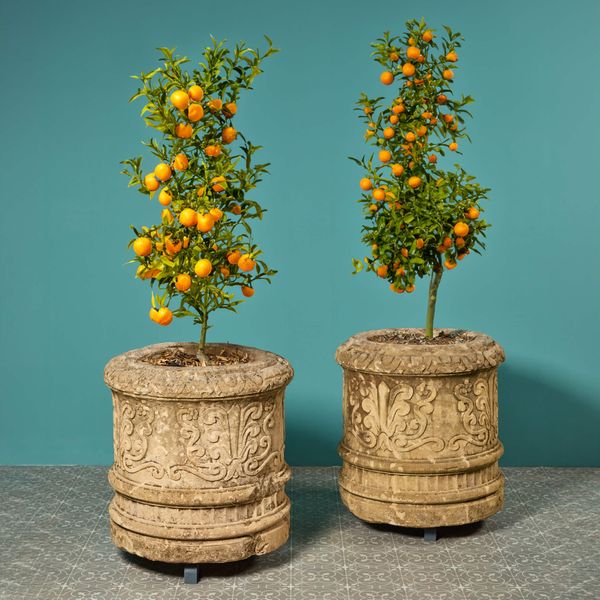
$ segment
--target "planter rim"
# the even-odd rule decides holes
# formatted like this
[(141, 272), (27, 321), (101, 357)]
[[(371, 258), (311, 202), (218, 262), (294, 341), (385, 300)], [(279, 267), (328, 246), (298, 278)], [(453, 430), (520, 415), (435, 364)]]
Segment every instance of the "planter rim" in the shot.
[(278, 389), (287, 385), (293, 377), (293, 370), (290, 364), (282, 357), (271, 352), (252, 347), (226, 343), (212, 343), (207, 345), (213, 349), (228, 349), (240, 351), (248, 355), (250, 360), (246, 363), (201, 367), (175, 367), (154, 365), (142, 359), (161, 350), (173, 348), (195, 352), (197, 344), (192, 342), (165, 342), (131, 350), (112, 358), (104, 369), (104, 381), (112, 390), (134, 395), (166, 400), (173, 399), (216, 399), (255, 395), (266, 391)]
[(482, 333), (448, 328), (435, 329), (433, 333), (460, 331), (465, 339), (455, 343), (435, 345), (415, 344), (403, 344), (373, 341), (372, 336), (394, 333), (408, 333), (423, 332), (420, 328), (388, 328), (363, 332), (352, 336), (336, 350), (336, 360), (344, 369), (365, 372), (384, 374), (415, 375), (431, 374), (436, 375), (450, 375), (471, 372), (495, 367), (504, 361), (505, 356), (502, 347), (490, 337)]

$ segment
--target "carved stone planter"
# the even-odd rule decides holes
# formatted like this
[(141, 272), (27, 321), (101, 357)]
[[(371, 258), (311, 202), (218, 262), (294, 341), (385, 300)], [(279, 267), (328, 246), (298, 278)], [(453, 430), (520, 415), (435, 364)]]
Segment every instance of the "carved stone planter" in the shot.
[(376, 341), (395, 333), (409, 335), (419, 330), (372, 330), (352, 337), (337, 349), (336, 360), (344, 369), (343, 407), (344, 436), (339, 448), (343, 463), (339, 483), (342, 500), (351, 512), (363, 520), (409, 527), (430, 528), (476, 522), (492, 515), (502, 509), (504, 479), (497, 463), (504, 450), (498, 438), (497, 387), (497, 367), (504, 359), (503, 349), (489, 337), (479, 333), (453, 331), (454, 342), (442, 345)]
[(257, 349), (223, 344), (209, 345), (211, 352), (242, 354), (248, 361), (209, 367), (180, 367), (154, 366), (143, 359), (167, 348), (178, 348), (193, 355), (196, 344), (158, 344), (117, 356), (106, 365), (105, 381), (112, 391), (114, 411), (114, 463), (108, 476), (115, 493), (109, 511), (112, 538), (115, 544), (128, 552), (153, 560), (189, 564), (236, 561), (252, 555), (269, 553), (286, 542), (289, 531), (289, 500), (283, 488), (291, 472), (284, 460), (284, 392), (293, 375), (290, 365), (277, 355)]

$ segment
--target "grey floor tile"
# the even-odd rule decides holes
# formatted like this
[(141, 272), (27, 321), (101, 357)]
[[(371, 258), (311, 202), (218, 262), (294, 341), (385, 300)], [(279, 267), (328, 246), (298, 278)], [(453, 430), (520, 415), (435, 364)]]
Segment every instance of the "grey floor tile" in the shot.
[(0, 523), (3, 531), (0, 546), (0, 600), (27, 599), (146, 599), (201, 598), (205, 600), (472, 600), (580, 600), (600, 598), (600, 469), (506, 468), (506, 498), (504, 510), (481, 525), (443, 529), (438, 543), (424, 543), (421, 531), (367, 524), (350, 514), (340, 501), (337, 489), (338, 468), (295, 468), (287, 490), (292, 500), (292, 533), (288, 544), (275, 553), (230, 565), (204, 565), (200, 585), (183, 585), (181, 566), (147, 562), (117, 551), (109, 537), (107, 506), (111, 496), (106, 467), (0, 467)]

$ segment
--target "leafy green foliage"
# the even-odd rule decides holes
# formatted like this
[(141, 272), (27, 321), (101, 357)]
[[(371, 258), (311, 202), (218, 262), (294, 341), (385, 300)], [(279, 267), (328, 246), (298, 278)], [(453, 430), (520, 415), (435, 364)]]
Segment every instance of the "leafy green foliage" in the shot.
[[(261, 147), (253, 144), (233, 126), (241, 92), (252, 89), (253, 80), (262, 72), (262, 61), (277, 51), (267, 37), (268, 46), (263, 54), (241, 43), (230, 49), (213, 39), (196, 68), (186, 69), (190, 61), (185, 57), (178, 57), (172, 49), (160, 48), (160, 67), (134, 77), (141, 85), (129, 101), (144, 99), (144, 104), (140, 112), (145, 124), (160, 134), (143, 143), (157, 160), (159, 166), (144, 176), (141, 156), (123, 161), (123, 173), (129, 177), (129, 185), (163, 206), (155, 225), (132, 228), (136, 238), (130, 242), (138, 256), (130, 262), (138, 264), (137, 277), (148, 280), (154, 288), (152, 303), (155, 308), (167, 307), (178, 297), (178, 305), (172, 312), (175, 317), (191, 317), (203, 327), (201, 345), (205, 336), (209, 313), (219, 309), (232, 310), (242, 301), (236, 294), (241, 289), (251, 289), (258, 280), (270, 281), (275, 272), (265, 263), (252, 235), (251, 220), (262, 218), (264, 210), (259, 203), (248, 196), (267, 172), (268, 164), (255, 161)], [(209, 275), (198, 276), (195, 269), (198, 260), (209, 260), (212, 269)], [(151, 243), (151, 252), (139, 254), (134, 243), (140, 238), (148, 238)], [(175, 285), (180, 275), (191, 277), (190, 288), (182, 291)], [(253, 268), (242, 270), (233, 257), (245, 254)], [(193, 224), (179, 221), (184, 210)], [(198, 216), (203, 218), (203, 227), (194, 225)]]
[(373, 253), (362, 261), (353, 258), (354, 273), (365, 267), (390, 281), (390, 287), (394, 292), (413, 291), (416, 278), (454, 268), (466, 255), (484, 248), (485, 229), (489, 226), (480, 215), (483, 211), (480, 204), (489, 190), (482, 187), (458, 163), (446, 169), (441, 165), (454, 153), (461, 155), (459, 141), (468, 138), (465, 127), (465, 117), (471, 116), (466, 107), (474, 101), (471, 96), (452, 97), (452, 83), (462, 36), (445, 26), (445, 34), (438, 38), (422, 21), (411, 20), (406, 23), (406, 31), (399, 37), (386, 33), (372, 45), (374, 59), (385, 68), (380, 81), (398, 91), (393, 97), (360, 95), (356, 110), (366, 127), (365, 139), (379, 153), (352, 159), (365, 173), (361, 185), (363, 192), (360, 200), (367, 222), (363, 229), (363, 241), (371, 247)]

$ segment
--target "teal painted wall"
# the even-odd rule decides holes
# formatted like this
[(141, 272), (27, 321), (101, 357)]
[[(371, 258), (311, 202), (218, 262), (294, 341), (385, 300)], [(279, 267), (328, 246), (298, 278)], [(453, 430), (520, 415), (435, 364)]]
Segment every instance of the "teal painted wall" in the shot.
[(502, 343), (509, 358), (501, 372), (501, 435), (506, 447), (505, 465), (600, 465), (600, 376), (598, 347), (600, 306), (598, 154), (600, 87), (599, 2), (404, 2), (312, 1), (145, 2), (31, 2), (0, 4), (1, 118), (1, 250), (0, 463), (109, 463), (111, 459), (111, 402), (102, 380), (104, 362), (117, 353), (157, 341), (196, 339), (194, 325), (180, 321), (165, 330), (147, 320), (149, 290), (125, 266), (130, 223), (148, 223), (157, 208), (127, 186), (117, 161), (137, 153), (144, 131), (136, 106), (126, 104), (135, 84), (128, 75), (154, 66), (157, 45), (177, 46), (180, 52), (196, 58), (210, 35), (257, 44), (265, 32), (284, 50), (269, 63), (253, 94), (241, 102), (238, 124), (255, 142), (263, 144), (273, 172), (256, 194), (270, 211), (256, 233), (273, 265), (281, 271), (271, 287), (262, 286), (238, 313), (219, 316), (210, 335), (215, 339), (259, 346), (286, 355), (297, 371), (287, 397), (287, 457), (292, 464), (331, 464), (338, 461), (335, 448), (340, 435), (340, 371), (333, 359), (335, 347), (356, 331), (389, 326), (422, 326), (424, 314), (424, 284), (411, 297), (393, 295), (373, 275), (351, 276), (350, 257), (365, 254), (359, 242), (361, 217), (357, 199), (359, 170), (345, 157), (363, 152), (362, 130), (351, 108), (361, 89), (377, 90), (379, 69), (371, 62), (369, 43), (385, 29), (400, 30), (407, 18), (424, 16), (435, 28), (446, 22), (466, 35), (457, 81), (460, 89), (475, 96), (472, 146), (467, 149), (463, 164), (494, 191), (487, 215), (493, 224), (485, 257), (470, 257), (442, 282), (438, 324), (485, 331)]

